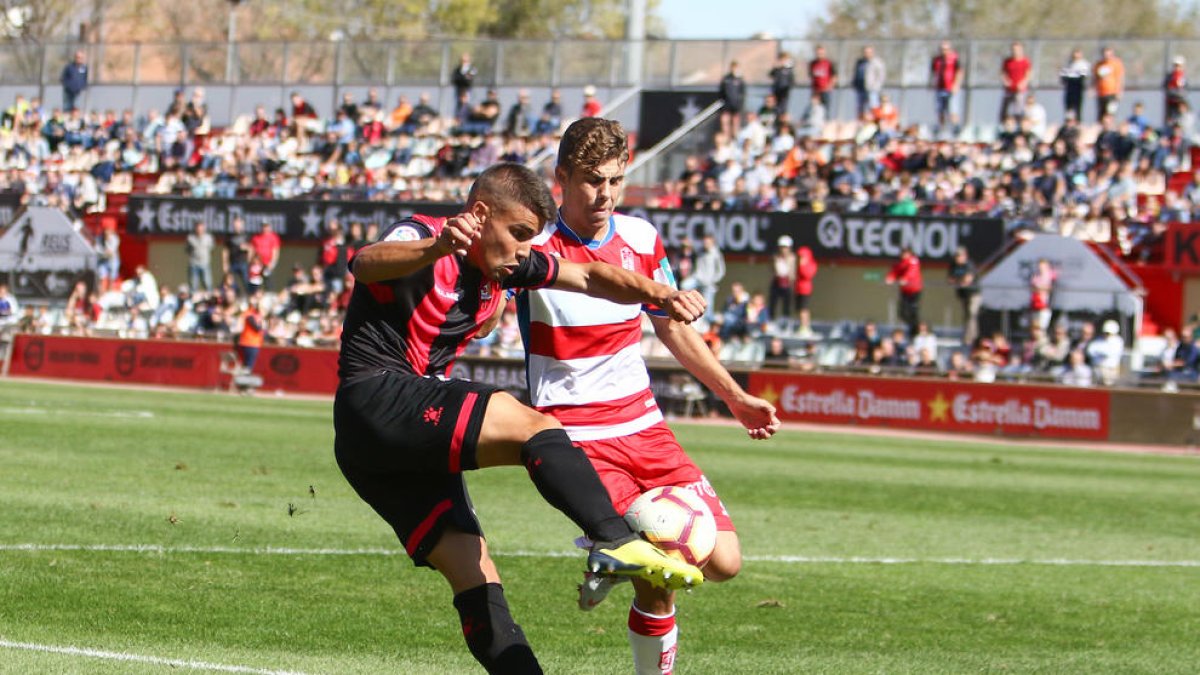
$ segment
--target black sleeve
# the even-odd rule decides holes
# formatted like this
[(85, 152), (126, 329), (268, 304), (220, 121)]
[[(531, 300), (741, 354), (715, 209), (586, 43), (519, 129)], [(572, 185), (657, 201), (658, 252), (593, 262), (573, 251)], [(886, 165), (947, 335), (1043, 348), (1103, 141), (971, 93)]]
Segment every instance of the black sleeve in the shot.
[(539, 288), (552, 286), (557, 279), (559, 268), (559, 260), (536, 249), (532, 249), (528, 257), (522, 261), (515, 273), (503, 280), (500, 285), (505, 288)]

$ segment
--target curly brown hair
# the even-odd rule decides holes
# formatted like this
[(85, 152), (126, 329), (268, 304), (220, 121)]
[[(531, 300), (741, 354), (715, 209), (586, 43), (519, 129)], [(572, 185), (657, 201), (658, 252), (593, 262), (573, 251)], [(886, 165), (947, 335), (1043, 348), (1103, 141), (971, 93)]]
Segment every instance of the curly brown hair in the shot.
[(628, 158), (627, 134), (618, 122), (601, 118), (592, 117), (579, 119), (567, 128), (560, 142), (557, 160), (558, 166), (563, 168), (569, 173), (577, 169), (593, 169), (606, 162), (616, 159), (624, 163)]

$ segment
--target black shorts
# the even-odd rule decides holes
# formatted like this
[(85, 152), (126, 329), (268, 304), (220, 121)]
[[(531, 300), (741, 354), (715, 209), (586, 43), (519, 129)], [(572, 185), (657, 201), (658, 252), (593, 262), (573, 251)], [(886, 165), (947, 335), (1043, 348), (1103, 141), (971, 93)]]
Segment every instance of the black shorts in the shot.
[(795, 308), (798, 310), (804, 310), (808, 308), (810, 298), (810, 294), (795, 294)]
[(489, 385), (459, 380), (444, 381), (401, 373), (388, 372), (340, 386), (334, 402), (335, 452), (338, 465), (355, 491), (393, 528), (416, 566), (428, 566), (427, 556), (448, 525), (467, 533), (482, 535), (461, 472), (477, 468), (475, 450), (488, 401), (498, 389)]

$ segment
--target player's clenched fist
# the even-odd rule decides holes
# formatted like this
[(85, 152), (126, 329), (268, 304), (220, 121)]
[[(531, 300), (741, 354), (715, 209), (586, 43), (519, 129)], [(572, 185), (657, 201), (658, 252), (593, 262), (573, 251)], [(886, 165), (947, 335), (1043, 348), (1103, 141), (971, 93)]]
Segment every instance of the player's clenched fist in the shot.
[(672, 319), (686, 323), (690, 323), (702, 317), (706, 309), (706, 303), (702, 294), (694, 290), (676, 291), (669, 296), (664, 308)]
[(473, 214), (466, 212), (447, 219), (438, 237), (438, 245), (444, 252), (465, 255), (472, 242), (480, 236), (481, 223)]

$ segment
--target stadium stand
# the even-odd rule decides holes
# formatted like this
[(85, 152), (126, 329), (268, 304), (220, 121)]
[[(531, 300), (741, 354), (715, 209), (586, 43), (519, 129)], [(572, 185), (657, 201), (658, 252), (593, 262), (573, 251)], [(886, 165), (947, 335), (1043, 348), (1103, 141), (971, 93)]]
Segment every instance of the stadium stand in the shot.
[[(1186, 108), (1157, 126), (1140, 113), (1083, 124), (1068, 115), (1057, 125), (1034, 113), (1037, 99), (996, 126), (974, 125), (955, 134), (910, 120), (885, 97), (859, 119), (826, 119), (810, 110), (798, 119), (757, 99), (735, 135), (717, 132), (686, 160), (684, 172), (635, 195), (645, 205), (688, 210), (985, 216), (1004, 219), (1010, 238), (1051, 231), (1107, 245), (1128, 261), (1161, 260), (1165, 224), (1200, 218), (1200, 173), (1193, 175), (1194, 118)], [(374, 91), (359, 101), (350, 93), (322, 120), (297, 92), (288, 105), (271, 111), (259, 105), (222, 127), (211, 124), (203, 88), (178, 89), (169, 105), (137, 117), (132, 110), (47, 110), (38, 99), (17, 96), (2, 116), (0, 190), (64, 209), (94, 238), (123, 229), (129, 195), (139, 193), (203, 198), (352, 199), (460, 203), (473, 176), (497, 161), (523, 162), (552, 155), (564, 116), (558, 92), (539, 104), (522, 91), (515, 101), (501, 101), (495, 90), (443, 117), (424, 96), (387, 106)], [(864, 329), (839, 316), (814, 323), (815, 332), (801, 333), (792, 317), (757, 314), (737, 335), (722, 334), (722, 320), (706, 328), (713, 348), (726, 362), (893, 374), (930, 374), (986, 380), (1062, 380), (1069, 376), (1069, 352), (1043, 359), (1036, 338), (1024, 335), (1015, 346), (996, 334), (964, 346), (952, 330), (935, 337), (928, 355), (901, 337), (863, 338)], [(31, 306), (9, 322), (10, 330), (226, 340), (237, 331), (245, 294), (228, 275), (211, 291), (160, 286), (148, 269), (126, 267), (113, 289), (93, 289), (61, 307)], [(280, 272), (263, 297), (269, 343), (299, 346), (334, 346), (353, 278), (331, 277), (320, 258), (313, 265)], [(1174, 358), (1155, 345), (1144, 374), (1151, 381), (1194, 382), (1200, 357)], [(359, 232), (330, 235), (343, 260), (370, 238), (364, 222)], [(520, 346), (500, 333), (475, 345), (481, 353), (517, 354)], [(736, 299), (718, 298), (719, 313), (746, 312)], [(1089, 338), (1085, 333), (1074, 346), (1090, 361)], [(1102, 334), (1086, 321), (1069, 328)], [(1181, 330), (1191, 338), (1194, 320)]]

